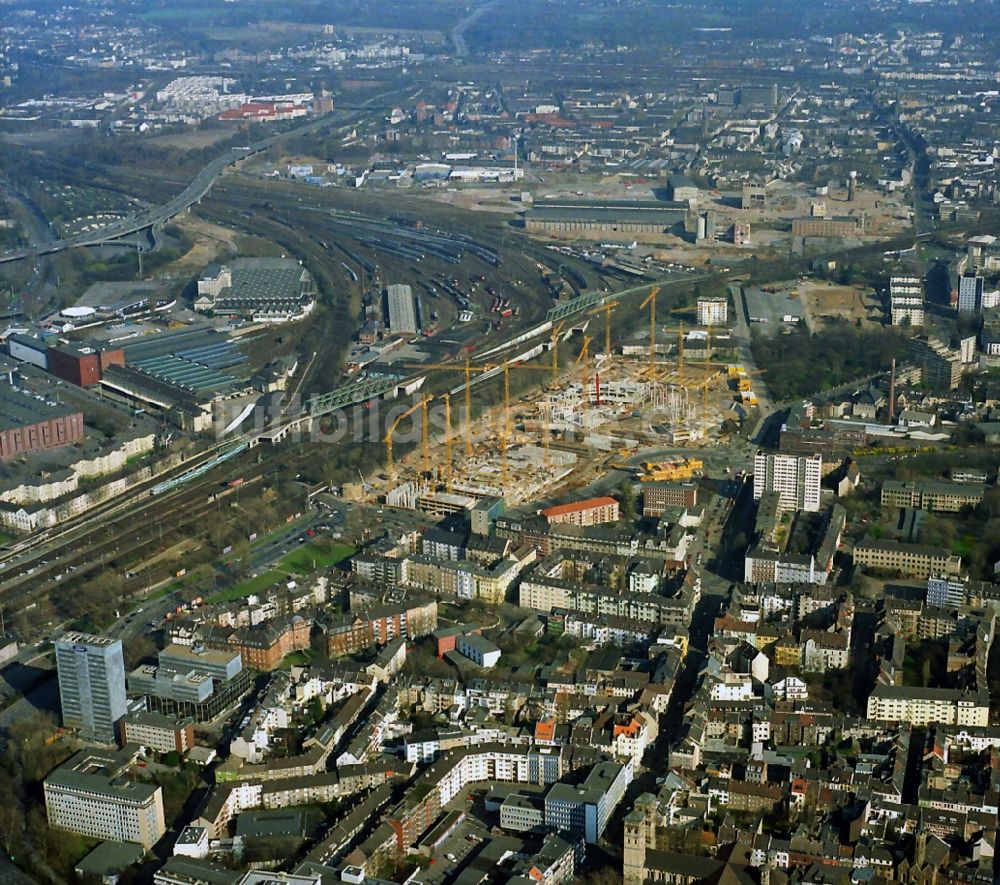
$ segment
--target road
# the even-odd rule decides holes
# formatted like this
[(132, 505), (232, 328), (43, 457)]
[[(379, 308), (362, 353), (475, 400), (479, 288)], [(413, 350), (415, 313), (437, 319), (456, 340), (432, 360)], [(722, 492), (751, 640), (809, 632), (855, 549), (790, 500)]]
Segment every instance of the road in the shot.
[[(303, 125), (273, 135), (242, 148), (237, 148), (207, 163), (181, 193), (165, 204), (107, 226), (97, 231), (39, 244), (34, 247), (0, 254), (0, 264), (23, 259), (33, 255), (47, 255), (79, 247), (96, 245), (162, 225), (202, 199), (225, 169), (233, 164), (263, 151), (283, 139), (293, 135), (300, 135), (329, 125), (336, 120), (330, 115), (324, 115)], [(360, 104), (359, 108), (364, 108), (399, 89), (376, 95)], [(350, 117), (342, 121), (347, 124), (358, 118)]]
[(451, 36), (457, 57), (463, 58), (468, 55), (468, 48), (464, 36), (466, 30), (490, 10), (498, 4), (499, 0), (491, 0), (474, 9), (468, 16), (461, 21), (452, 29)]

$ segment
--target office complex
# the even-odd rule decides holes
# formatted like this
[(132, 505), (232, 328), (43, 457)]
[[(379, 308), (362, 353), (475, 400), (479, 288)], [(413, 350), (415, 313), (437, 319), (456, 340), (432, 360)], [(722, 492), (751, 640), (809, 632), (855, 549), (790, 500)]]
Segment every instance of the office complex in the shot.
[(765, 492), (777, 491), (780, 496), (780, 507), (784, 510), (792, 509), (816, 512), (820, 507), (820, 485), (822, 474), (822, 455), (818, 454), (798, 456), (791, 455), (758, 453), (755, 458), (753, 488), (754, 499), (759, 500)]
[(922, 481), (916, 482), (888, 480), (882, 486), (880, 500), (881, 506), (903, 507), (936, 512), (958, 513), (965, 507), (975, 507), (983, 501), (986, 489), (985, 483), (967, 483), (940, 481)]
[(131, 768), (137, 761), (137, 745), (130, 745), (120, 751), (105, 752), (86, 750), (79, 752), (49, 774), (44, 783), (44, 794), (47, 818), (50, 826), (98, 839), (137, 843), (146, 848), (152, 847), (166, 832), (161, 787), (133, 780), (130, 775)]
[(935, 574), (957, 576), (961, 570), (961, 558), (944, 548), (890, 541), (867, 539), (855, 545), (853, 553), (854, 564), (884, 570), (918, 578), (925, 579)]
[(982, 309), (984, 286), (984, 279), (974, 271), (968, 271), (959, 278), (958, 298), (957, 307), (958, 313), (975, 313)]
[(606, 828), (610, 815), (624, 794), (633, 777), (632, 764), (630, 760), (624, 764), (613, 762), (602, 762), (594, 767), (580, 787), (562, 783), (554, 784), (544, 800), (544, 818), (546, 825), (559, 832), (582, 836), (587, 843), (597, 843)]
[(66, 728), (77, 730), (87, 739), (110, 743), (117, 739), (117, 724), (126, 714), (126, 690), (122, 644), (120, 640), (114, 640), (78, 632), (70, 632), (56, 642), (56, 659), (63, 723)]

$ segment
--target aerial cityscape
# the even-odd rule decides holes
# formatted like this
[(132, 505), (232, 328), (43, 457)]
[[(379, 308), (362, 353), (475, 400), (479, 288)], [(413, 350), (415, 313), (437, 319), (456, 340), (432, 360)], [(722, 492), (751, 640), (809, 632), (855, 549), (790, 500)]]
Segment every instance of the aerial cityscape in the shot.
[(134, 885), (558, 885), (993, 885), (1000, 809), (1000, 78), (1000, 0), (197, 0), (0, 0), (0, 885), (91, 883)]

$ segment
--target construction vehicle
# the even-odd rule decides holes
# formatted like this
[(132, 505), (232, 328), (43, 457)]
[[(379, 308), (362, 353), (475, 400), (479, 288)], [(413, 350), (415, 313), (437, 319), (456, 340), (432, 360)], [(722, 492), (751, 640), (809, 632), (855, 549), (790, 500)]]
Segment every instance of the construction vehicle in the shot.
[(641, 472), (639, 478), (642, 482), (674, 481), (691, 479), (703, 469), (704, 465), (702, 460), (694, 458), (682, 458), (684, 459), (658, 462), (643, 461), (640, 465)]

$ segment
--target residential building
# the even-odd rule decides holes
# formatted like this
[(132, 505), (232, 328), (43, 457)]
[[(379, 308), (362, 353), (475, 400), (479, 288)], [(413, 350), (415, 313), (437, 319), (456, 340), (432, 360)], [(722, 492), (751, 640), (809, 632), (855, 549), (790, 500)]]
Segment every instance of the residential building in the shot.
[(549, 507), (539, 512), (550, 524), (568, 524), (582, 526), (590, 526), (617, 521), (620, 517), (619, 502), (613, 498), (605, 496)]
[(79, 632), (71, 632), (63, 635), (55, 644), (60, 700), (64, 726), (69, 729), (78, 730), (85, 739), (109, 743), (115, 742), (118, 736), (118, 724), (126, 712), (126, 689), (122, 641)]
[(890, 316), (892, 325), (922, 326), (924, 322), (924, 303), (923, 286), (920, 278), (909, 276), (893, 276), (890, 280)]
[(878, 721), (904, 722), (917, 726), (938, 723), (961, 726), (984, 727), (989, 724), (989, 697), (984, 693), (972, 694), (956, 689), (927, 688), (876, 684), (867, 702), (867, 718)]
[(937, 389), (956, 389), (963, 371), (963, 363), (960, 351), (952, 349), (938, 339), (925, 336), (911, 338), (909, 344), (909, 355), (912, 362), (920, 368), (922, 381), (929, 387)]
[(961, 572), (961, 558), (943, 548), (883, 540), (867, 539), (855, 545), (853, 555), (855, 564), (867, 567), (896, 572), (917, 578), (926, 579), (933, 574), (956, 576)]
[(806, 456), (759, 453), (755, 457), (753, 494), (755, 500), (759, 500), (765, 492), (778, 492), (780, 496), (780, 507), (784, 510), (803, 510), (813, 512), (820, 510), (820, 486), (822, 475), (822, 455), (818, 453)]
[(137, 843), (148, 849), (156, 843), (166, 831), (160, 787), (134, 780), (128, 774), (135, 763), (137, 746), (131, 745), (119, 751), (104, 752), (88, 750), (80, 751), (48, 775), (44, 782), (44, 796), (48, 821), (50, 826), (98, 839)]
[(707, 297), (698, 297), (697, 302), (697, 323), (701, 326), (711, 326), (726, 325), (728, 321), (728, 298), (724, 296), (711, 296)]

